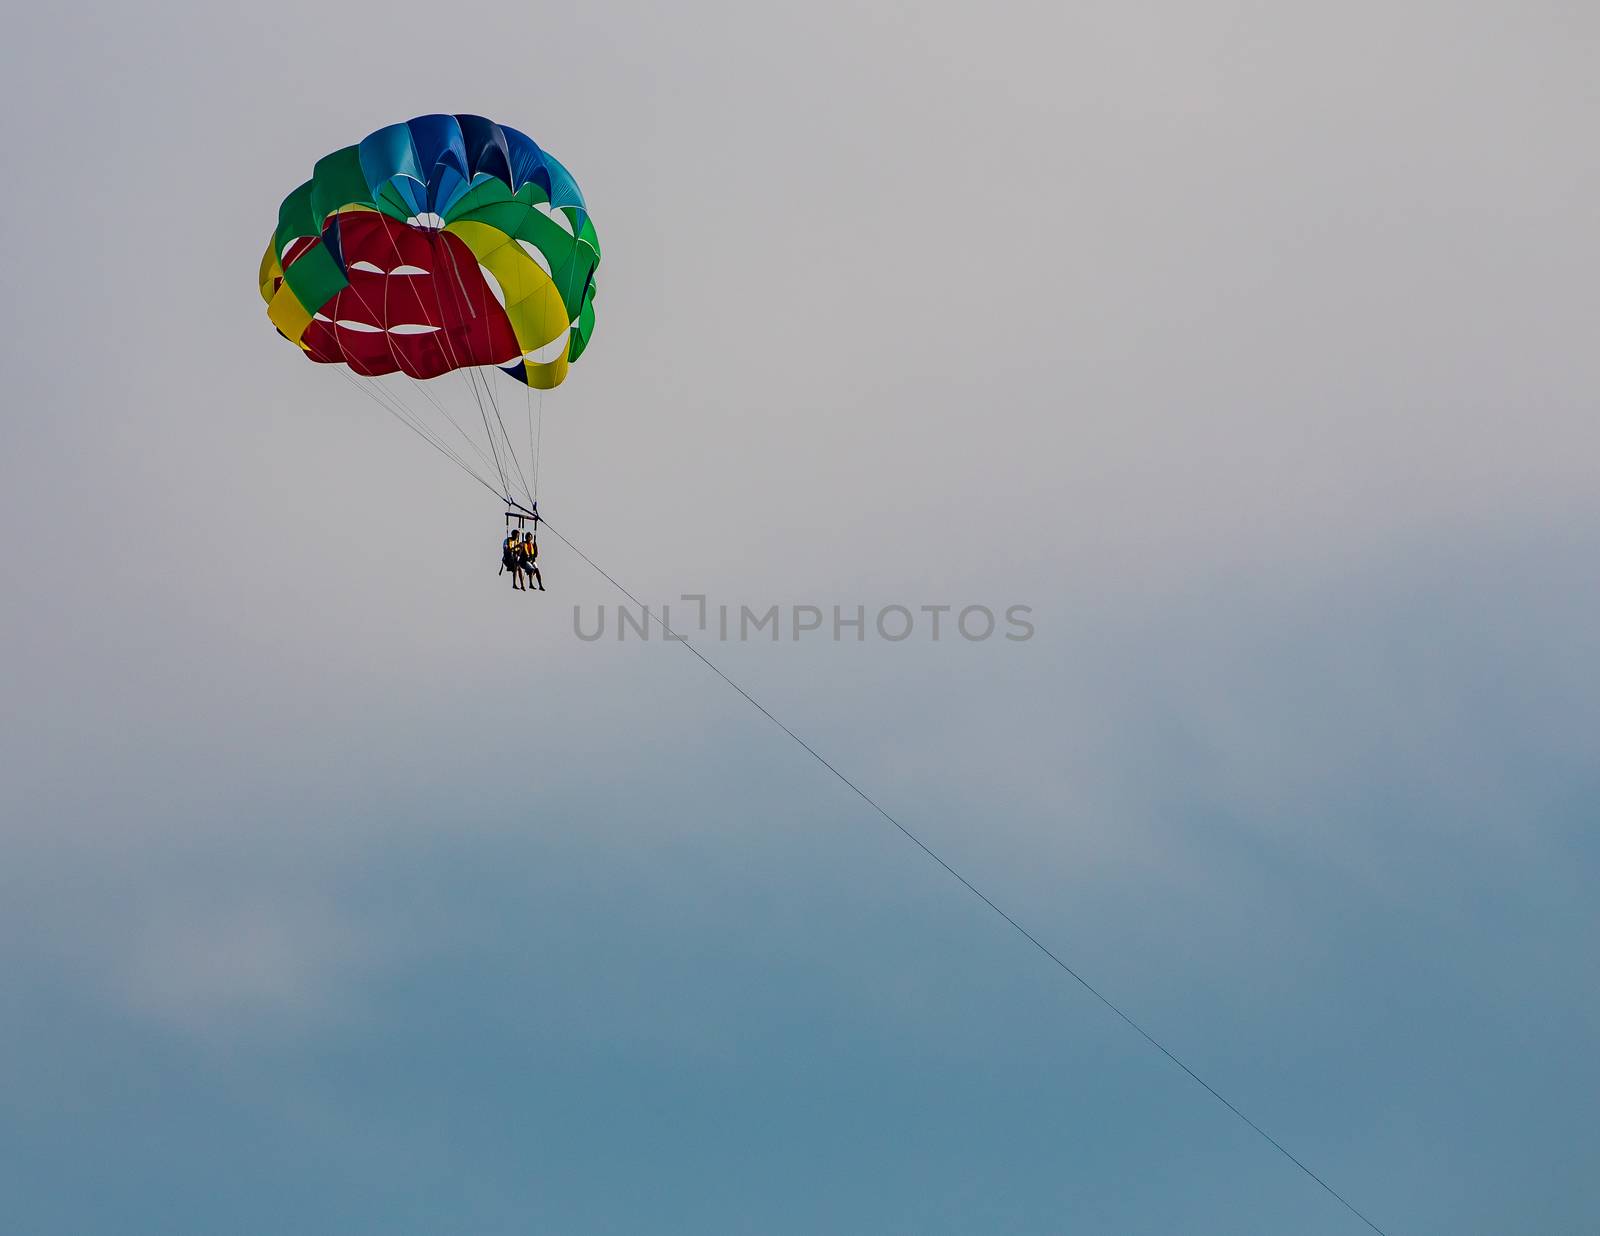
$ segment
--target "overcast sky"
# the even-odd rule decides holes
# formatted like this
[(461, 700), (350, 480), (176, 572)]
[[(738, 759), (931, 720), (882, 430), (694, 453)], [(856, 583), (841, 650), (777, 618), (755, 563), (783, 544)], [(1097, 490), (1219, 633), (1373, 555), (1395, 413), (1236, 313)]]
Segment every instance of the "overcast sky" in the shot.
[(270, 328), (254, 280), (280, 201), (326, 152), (425, 111), (479, 112), (532, 133), (584, 186), (604, 247), (593, 345), (546, 407), (541, 504), (563, 534), (644, 599), (755, 606), (1031, 605), (1034, 639), (709, 642), (706, 653), (1388, 1232), (1580, 1234), (1600, 1226), (1600, 913), (1600, 574), (1598, 13), (1583, 3), (521, 5), (477, 4), (31, 5), (10, 16), (1, 57), (8, 151), (0, 617), (0, 1209), (30, 1236), (331, 1233), (1350, 1233), (1361, 1224), (1030, 948), (680, 647), (574, 636), (573, 610), (619, 599), (577, 556), (546, 537), (546, 595), (515, 595), (495, 573), (500, 512), (481, 490)]

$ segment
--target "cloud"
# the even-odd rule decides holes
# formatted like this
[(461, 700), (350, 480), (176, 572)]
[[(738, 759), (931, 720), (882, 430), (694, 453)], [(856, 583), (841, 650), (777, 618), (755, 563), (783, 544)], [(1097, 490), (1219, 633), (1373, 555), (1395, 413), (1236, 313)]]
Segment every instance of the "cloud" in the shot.
[[(334, 907), (259, 890), (244, 899), (161, 907), (130, 926), (127, 937), (110, 940), (111, 952), (100, 961), (111, 990), (130, 1012), (193, 1038), (214, 1042), (245, 1042), (326, 1030), (330, 1022), (347, 1020), (359, 1010), (361, 987), (354, 977), (367, 974), (383, 950)], [(193, 883), (173, 890), (193, 894)]]

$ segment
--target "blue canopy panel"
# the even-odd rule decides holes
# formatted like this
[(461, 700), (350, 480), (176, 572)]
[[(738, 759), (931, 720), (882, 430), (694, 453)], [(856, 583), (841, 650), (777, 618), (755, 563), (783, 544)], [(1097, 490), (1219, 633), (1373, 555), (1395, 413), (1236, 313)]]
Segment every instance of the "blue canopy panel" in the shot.
[(419, 163), (424, 170), (427, 183), (427, 212), (442, 216), (457, 197), (466, 190), (470, 178), (467, 168), (466, 146), (460, 123), (454, 115), (435, 114), (418, 117), (408, 122), (413, 138)]
[(466, 165), (473, 180), (485, 175), (499, 179), (510, 188), (513, 184), (509, 151), (506, 138), (500, 126), (481, 116), (464, 114), (457, 117), (461, 127), (466, 153)]
[(395, 124), (376, 131), (359, 143), (359, 159), (374, 201), (378, 200), (386, 187), (391, 187), (406, 204), (414, 217), (426, 212), (426, 180), (409, 124)]

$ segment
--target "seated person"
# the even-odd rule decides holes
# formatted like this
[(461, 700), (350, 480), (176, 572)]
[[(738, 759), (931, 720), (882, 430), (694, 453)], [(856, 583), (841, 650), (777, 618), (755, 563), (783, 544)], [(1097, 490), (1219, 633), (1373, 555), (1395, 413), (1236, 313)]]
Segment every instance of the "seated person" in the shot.
[(537, 583), (539, 591), (545, 590), (542, 580), (542, 576), (536, 564), (538, 553), (537, 544), (531, 531), (523, 534), (520, 553), (520, 562), (521, 570), (527, 574), (530, 583)]
[(502, 571), (509, 570), (513, 577), (513, 589), (522, 590), (521, 542), (516, 531), (510, 531), (502, 543)]

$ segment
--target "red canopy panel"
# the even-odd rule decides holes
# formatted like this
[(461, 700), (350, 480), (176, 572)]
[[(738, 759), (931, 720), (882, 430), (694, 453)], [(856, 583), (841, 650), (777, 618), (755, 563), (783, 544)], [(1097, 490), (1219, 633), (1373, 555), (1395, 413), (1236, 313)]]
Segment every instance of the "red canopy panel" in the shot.
[(345, 211), (337, 216), (337, 242), (350, 284), (320, 309), (301, 339), (312, 359), (326, 363), (346, 363), (356, 373), (370, 376), (401, 370), (417, 378), (433, 378), (459, 367), (503, 364), (518, 359), (522, 352), (508, 318), (491, 291), (474, 255), (462, 240), (448, 233), (414, 228), (376, 211)]

